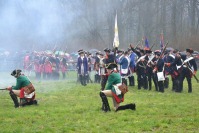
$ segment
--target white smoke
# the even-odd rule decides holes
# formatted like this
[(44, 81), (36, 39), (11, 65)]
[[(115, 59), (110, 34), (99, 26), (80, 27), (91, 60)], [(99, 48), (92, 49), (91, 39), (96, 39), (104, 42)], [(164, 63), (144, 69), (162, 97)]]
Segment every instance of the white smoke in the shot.
[(68, 40), (73, 32), (69, 32), (70, 29), (75, 29), (74, 22), (74, 18), (78, 16), (78, 8), (81, 4), (81, 1), (57, 0), (4, 0), (0, 2), (0, 19), (1, 17), (0, 26), (0, 44), (3, 48), (8, 49), (12, 48), (16, 50), (27, 49), (38, 49), (50, 47), (51, 49), (54, 45), (64, 43)]

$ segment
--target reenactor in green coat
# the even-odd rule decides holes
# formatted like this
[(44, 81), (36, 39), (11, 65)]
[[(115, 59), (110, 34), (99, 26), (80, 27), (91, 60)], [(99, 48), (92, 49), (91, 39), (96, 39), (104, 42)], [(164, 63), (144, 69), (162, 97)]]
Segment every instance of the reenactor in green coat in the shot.
[(110, 97), (112, 97), (114, 106), (114, 110), (117, 111), (121, 110), (130, 109), (135, 110), (135, 104), (133, 104), (133, 103), (122, 106), (120, 106), (120, 103), (124, 101), (124, 95), (119, 88), (122, 84), (121, 76), (120, 75), (117, 71), (116, 68), (117, 68), (117, 64), (113, 63), (111, 63), (106, 66), (108, 74), (109, 74), (108, 79), (105, 90), (104, 90), (100, 92), (100, 96), (102, 100), (102, 110), (105, 112), (110, 111), (110, 107), (108, 101), (107, 96)]
[[(16, 78), (16, 86), (9, 87), (5, 88), (11, 92), (9, 93), (14, 103), (16, 109), (17, 108), (21, 106), (36, 104), (37, 104), (37, 100), (35, 100), (35, 89), (34, 87), (28, 78), (28, 77), (22, 74), (21, 75), (21, 70), (18, 69), (17, 71), (17, 69), (15, 70), (10, 74)], [(18, 99), (17, 97), (21, 98), (20, 99), (20, 103), (19, 104)]]

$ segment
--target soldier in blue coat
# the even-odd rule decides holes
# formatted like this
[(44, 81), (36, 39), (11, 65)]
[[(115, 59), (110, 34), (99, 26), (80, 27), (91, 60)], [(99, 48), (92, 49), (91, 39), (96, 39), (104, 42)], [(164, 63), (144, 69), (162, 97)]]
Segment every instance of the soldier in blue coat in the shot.
[(191, 49), (186, 49), (186, 59), (183, 63), (182, 68), (182, 70), (180, 74), (179, 88), (178, 92), (182, 92), (183, 88), (183, 82), (185, 78), (186, 77), (188, 84), (188, 93), (191, 93), (192, 91), (192, 85), (191, 80), (192, 76), (196, 74), (197, 70), (197, 65), (195, 60), (193, 56), (192, 57), (193, 50)]
[(88, 62), (87, 58), (86, 58), (83, 50), (79, 50), (81, 51), (77, 51), (79, 52), (79, 56), (77, 60), (77, 69), (79, 77), (79, 79), (82, 85), (84, 86), (88, 85), (86, 83), (86, 78), (88, 74)]
[(128, 49), (130, 61), (129, 69), (129, 73), (130, 73), (128, 78), (129, 80), (129, 86), (135, 86), (135, 81), (133, 73), (134, 74), (135, 73), (136, 61), (137, 56), (135, 52), (134, 52), (130, 49)]
[(120, 67), (120, 71), (122, 79), (122, 83), (123, 83), (127, 85), (127, 80), (129, 69), (130, 60), (128, 56), (128, 51), (125, 51), (124, 53), (124, 57), (120, 59), (122, 60), (119, 61)]
[[(153, 73), (157, 73), (156, 74), (159, 72), (164, 72), (164, 61), (161, 57), (161, 52), (157, 52), (159, 51), (155, 52), (156, 60), (157, 58), (155, 68), (153, 69)], [(157, 79), (158, 84), (159, 92), (162, 92), (163, 94), (164, 90), (164, 86), (163, 81), (165, 80), (158, 80), (158, 79), (159, 78), (157, 74)]]
[[(165, 75), (164, 87), (167, 88), (169, 87), (169, 80), (168, 75), (173, 75), (171, 74), (174, 72), (174, 68), (173, 67), (169, 67), (165, 66), (165, 73), (166, 77)], [(174, 61), (175, 57), (172, 53), (171, 51), (167, 50), (165, 51), (165, 55), (163, 59), (165, 63), (170, 63)], [(172, 80), (172, 90), (175, 90), (174, 85), (174, 78), (171, 76)]]
[(178, 92), (179, 90), (179, 79), (181, 71), (182, 61), (181, 55), (180, 54), (178, 50), (174, 50), (173, 53), (175, 54), (175, 58), (172, 62), (168, 63), (165, 63), (165, 67), (166, 66), (170, 68), (171, 66), (172, 70), (171, 75), (173, 83), (172, 91), (174, 91)]

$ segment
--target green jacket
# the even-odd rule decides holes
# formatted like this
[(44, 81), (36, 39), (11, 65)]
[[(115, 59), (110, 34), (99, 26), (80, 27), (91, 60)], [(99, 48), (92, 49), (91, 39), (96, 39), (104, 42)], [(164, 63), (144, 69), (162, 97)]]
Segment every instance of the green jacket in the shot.
[(12, 86), (12, 89), (15, 90), (19, 90), (24, 87), (29, 85), (31, 83), (29, 79), (24, 75), (20, 75), (16, 80), (16, 86)]
[(115, 85), (119, 83), (121, 83), (121, 77), (119, 73), (112, 72), (108, 77), (106, 88), (106, 90), (110, 90), (115, 91), (115, 90), (113, 86), (114, 85)]

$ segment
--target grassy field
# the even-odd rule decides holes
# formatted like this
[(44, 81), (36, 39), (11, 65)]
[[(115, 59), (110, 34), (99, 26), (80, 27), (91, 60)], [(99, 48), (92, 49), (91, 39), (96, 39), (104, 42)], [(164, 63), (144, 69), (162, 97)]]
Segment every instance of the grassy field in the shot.
[[(185, 79), (184, 86), (184, 91), (181, 93), (176, 93), (171, 91), (171, 87), (165, 90), (165, 93), (157, 93), (154, 88), (150, 91), (146, 90), (138, 90), (137, 86), (133, 87), (129, 87), (129, 91), (125, 96), (125, 101), (121, 104), (136, 103), (137, 111), (128, 110), (117, 112), (112, 111), (107, 113), (101, 112), (101, 100), (99, 96), (100, 86), (101, 85), (92, 83), (82, 87), (79, 83), (76, 83), (76, 74), (69, 72), (66, 80), (54, 81), (40, 81), (32, 80), (36, 88), (37, 94), (36, 98), (40, 101), (38, 106), (32, 106), (15, 109), (7, 91), (0, 91), (0, 133), (34, 133), (38, 132), (45, 133), (51, 132), (60, 133), (68, 133), (72, 132), (79, 133), (101, 133), (105, 132), (116, 133), (159, 132), (176, 132), (180, 133), (199, 132), (199, 108), (198, 104), (199, 100), (199, 84), (192, 78), (193, 89), (193, 93), (188, 93), (187, 83)], [(112, 99), (109, 98), (109, 103), (112, 109), (113, 108)]]

